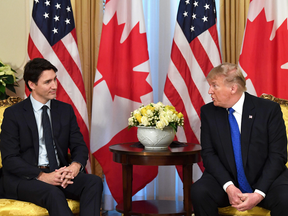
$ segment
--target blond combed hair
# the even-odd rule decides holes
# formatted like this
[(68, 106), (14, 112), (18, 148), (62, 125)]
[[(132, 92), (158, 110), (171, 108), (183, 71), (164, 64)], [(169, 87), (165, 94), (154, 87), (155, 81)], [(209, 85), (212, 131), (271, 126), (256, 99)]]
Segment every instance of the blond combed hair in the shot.
[(218, 76), (224, 76), (224, 83), (229, 84), (237, 84), (238, 86), (238, 90), (242, 92), (243, 92), (247, 90), (246, 85), (246, 80), (241, 70), (238, 66), (238, 65), (231, 63), (223, 63), (215, 67), (211, 70), (207, 76), (207, 79), (213, 80), (214, 79)]

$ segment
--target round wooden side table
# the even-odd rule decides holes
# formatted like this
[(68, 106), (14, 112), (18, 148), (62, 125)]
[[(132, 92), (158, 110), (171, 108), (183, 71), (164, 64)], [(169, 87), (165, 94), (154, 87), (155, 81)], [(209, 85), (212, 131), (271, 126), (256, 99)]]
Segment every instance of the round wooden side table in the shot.
[[(170, 145), (168, 150), (157, 151), (145, 150), (143, 146), (139, 143), (125, 143), (113, 145), (109, 147), (110, 150), (113, 154), (113, 161), (122, 164), (123, 190), (123, 204), (119, 204), (116, 206), (116, 210), (124, 214), (124, 216), (129, 215), (182, 215), (191, 216), (192, 212), (190, 193), (190, 189), (192, 182), (192, 165), (195, 163), (200, 162), (201, 158), (200, 156), (201, 146), (198, 144), (174, 142)], [(164, 200), (152, 200), (132, 201), (132, 187), (133, 165), (147, 165), (151, 166), (170, 165), (181, 165), (183, 168), (183, 188), (184, 198), (183, 203), (179, 202)]]

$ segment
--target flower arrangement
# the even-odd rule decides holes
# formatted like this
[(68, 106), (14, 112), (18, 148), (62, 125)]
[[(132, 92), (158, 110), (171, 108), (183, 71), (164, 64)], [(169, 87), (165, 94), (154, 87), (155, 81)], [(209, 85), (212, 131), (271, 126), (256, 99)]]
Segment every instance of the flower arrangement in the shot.
[(166, 105), (165, 105), (161, 102), (156, 103), (158, 104), (152, 103), (146, 106), (142, 105), (137, 109), (132, 112), (131, 111), (131, 116), (128, 120), (128, 128), (130, 128), (136, 126), (154, 127), (157, 129), (163, 130), (164, 127), (169, 126), (171, 126), (177, 133), (177, 127), (179, 126), (183, 126), (184, 124), (184, 118), (182, 113), (176, 111), (174, 106)]
[(16, 93), (14, 86), (18, 86), (17, 82), (16, 81), (16, 77), (15, 75), (16, 71), (12, 69), (9, 65), (5, 64), (4, 63), (0, 61), (0, 100), (3, 100), (8, 98), (9, 96), (6, 95), (6, 88), (10, 90), (15, 93)]

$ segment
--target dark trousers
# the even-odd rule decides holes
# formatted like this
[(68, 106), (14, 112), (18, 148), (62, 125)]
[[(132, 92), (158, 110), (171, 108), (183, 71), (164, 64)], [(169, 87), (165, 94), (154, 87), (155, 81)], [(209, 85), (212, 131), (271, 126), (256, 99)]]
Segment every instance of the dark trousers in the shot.
[(54, 186), (38, 180), (24, 180), (19, 183), (17, 191), (19, 200), (31, 202), (42, 207), (46, 208), (51, 216), (66, 216), (73, 215), (67, 203), (66, 198), (72, 199), (80, 201), (80, 216), (99, 216), (100, 214), (101, 201), (103, 186), (101, 178), (95, 175), (89, 174), (79, 173), (77, 177), (74, 178), (73, 184), (69, 185), (64, 189), (58, 186)]
[[(227, 194), (219, 184), (214, 177), (209, 174), (204, 172), (203, 176), (196, 182), (191, 186), (191, 197), (193, 208), (194, 208), (195, 216), (218, 216), (218, 207), (223, 207), (230, 206), (229, 199)], [(271, 210), (271, 216), (281, 216), (288, 215), (288, 207), (287, 203), (288, 197), (288, 185), (284, 184), (274, 185), (273, 185), (266, 195), (265, 199), (262, 200), (258, 205), (258, 206)]]

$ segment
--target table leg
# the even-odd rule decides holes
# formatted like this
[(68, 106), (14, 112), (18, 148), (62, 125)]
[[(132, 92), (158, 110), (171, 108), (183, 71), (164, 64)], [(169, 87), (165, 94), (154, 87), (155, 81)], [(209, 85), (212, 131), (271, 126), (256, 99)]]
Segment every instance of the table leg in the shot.
[(192, 208), (190, 192), (192, 181), (192, 169), (193, 169), (191, 164), (189, 165), (183, 165), (183, 185), (184, 201), (184, 209), (186, 212), (186, 216), (191, 216), (192, 212)]
[(128, 216), (132, 208), (132, 185), (133, 165), (129, 164), (122, 164), (122, 172), (123, 190), (123, 202), (124, 216)]

